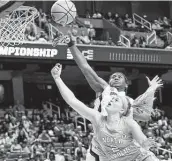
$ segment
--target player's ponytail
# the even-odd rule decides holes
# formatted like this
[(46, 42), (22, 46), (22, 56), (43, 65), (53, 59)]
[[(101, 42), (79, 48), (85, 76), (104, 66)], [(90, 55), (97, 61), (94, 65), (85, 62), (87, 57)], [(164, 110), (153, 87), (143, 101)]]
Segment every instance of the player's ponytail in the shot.
[(122, 100), (123, 104), (124, 114), (123, 112), (121, 116), (129, 116), (129, 115), (131, 111), (130, 108), (131, 110), (131, 104), (129, 100), (126, 96), (120, 96)]

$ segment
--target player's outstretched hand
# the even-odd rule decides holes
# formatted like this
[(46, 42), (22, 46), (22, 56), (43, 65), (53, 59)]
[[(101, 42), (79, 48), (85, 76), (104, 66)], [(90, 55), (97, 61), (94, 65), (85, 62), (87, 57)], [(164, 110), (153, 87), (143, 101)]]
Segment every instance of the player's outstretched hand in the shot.
[(54, 39), (52, 43), (53, 48), (54, 47), (58, 46), (59, 43), (68, 44), (70, 42), (70, 38), (69, 35), (65, 35), (61, 32), (58, 32), (58, 34), (57, 38)]
[(72, 35), (71, 31), (68, 31), (68, 37), (70, 38), (70, 42), (75, 43), (76, 43), (76, 38)]
[(52, 68), (51, 73), (54, 79), (60, 78), (61, 73), (62, 69), (62, 65), (58, 63)]
[(158, 145), (155, 141), (154, 139), (150, 138), (148, 138), (142, 145), (144, 148), (148, 150), (152, 147), (157, 147)]
[(147, 76), (146, 76), (149, 86), (155, 89), (155, 90), (163, 86), (162, 78), (161, 80), (157, 74), (151, 81)]

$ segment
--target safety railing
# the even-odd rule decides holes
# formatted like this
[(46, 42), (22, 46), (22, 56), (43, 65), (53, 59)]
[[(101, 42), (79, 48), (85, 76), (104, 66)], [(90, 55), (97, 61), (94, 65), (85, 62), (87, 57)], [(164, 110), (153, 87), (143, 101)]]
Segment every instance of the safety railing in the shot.
[(169, 43), (172, 43), (172, 33), (168, 31), (167, 34), (167, 39)]
[(133, 21), (135, 25), (136, 23), (136, 22), (140, 24), (146, 28), (151, 31), (152, 30), (152, 26), (150, 22), (146, 20), (142, 17), (138, 15), (135, 13), (133, 15)]
[(151, 43), (156, 43), (157, 45), (157, 36), (155, 31), (153, 29), (153, 31), (149, 36), (148, 34), (146, 40), (148, 45), (153, 44)]
[[(55, 113), (57, 113), (59, 118), (61, 118), (61, 114), (60, 107), (51, 102), (47, 101), (46, 100), (47, 105), (49, 105), (51, 109), (52, 107), (52, 111)], [(53, 110), (53, 106), (54, 107), (58, 110), (56, 111), (57, 110)]]
[(119, 41), (123, 46), (127, 47), (131, 47), (131, 43), (129, 39), (123, 35), (120, 35), (119, 40)]
[[(77, 128), (78, 124), (78, 123), (84, 126), (84, 131), (87, 132), (86, 121), (86, 119), (81, 116), (76, 116), (75, 119), (75, 124)], [(82, 119), (82, 121), (78, 120), (81, 119)]]
[(168, 153), (170, 160), (172, 157), (172, 151), (169, 151), (169, 150), (158, 147), (157, 150), (157, 152), (158, 156), (161, 151), (162, 151), (166, 153)]

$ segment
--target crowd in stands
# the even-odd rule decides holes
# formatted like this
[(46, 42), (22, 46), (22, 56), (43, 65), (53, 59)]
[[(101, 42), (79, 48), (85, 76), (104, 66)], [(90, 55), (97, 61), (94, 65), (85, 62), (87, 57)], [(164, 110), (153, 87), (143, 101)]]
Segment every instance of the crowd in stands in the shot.
[(169, 151), (158, 150), (156, 149), (158, 148), (153, 148), (151, 149), (156, 155), (159, 159), (164, 160), (172, 160), (171, 157), (171, 153), (168, 152), (172, 152), (172, 119), (167, 118), (164, 111), (157, 108), (155, 108), (153, 113), (152, 115), (152, 119), (147, 123), (140, 122), (140, 126), (142, 127), (143, 131), (147, 136), (147, 137), (152, 138), (156, 141), (159, 148), (162, 148), (168, 150)]
[[(85, 161), (86, 157), (86, 153), (91, 141), (93, 134), (93, 130), (92, 126), (88, 121), (87, 126), (87, 131), (84, 131), (84, 128), (75, 124), (75, 116), (77, 116), (77, 113), (68, 108), (66, 111), (68, 115), (61, 113), (61, 118), (46, 102), (42, 102), (42, 106), (41, 109), (27, 109), (18, 101), (15, 106), (11, 106), (5, 110), (4, 114), (1, 118), (0, 129), (0, 160), (12, 161)], [(152, 115), (152, 119), (148, 123), (140, 122), (139, 123), (147, 137), (155, 139), (159, 147), (167, 150), (172, 151), (172, 120), (166, 117), (164, 111), (156, 108)], [(157, 148), (150, 149), (155, 153), (157, 157), (165, 161), (165, 160), (172, 161), (171, 153)]]
[[(131, 34), (129, 35), (123, 35), (131, 41), (131, 47), (147, 48), (150, 47), (162, 48), (171, 49), (172, 47), (172, 42), (171, 38), (169, 41), (168, 37), (167, 32), (172, 32), (172, 20), (171, 20), (166, 17), (160, 18), (162, 17), (158, 17), (158, 19), (153, 21), (149, 20), (147, 15), (144, 15), (142, 16), (146, 21), (148, 21), (143, 24), (142, 25), (138, 23), (134, 23), (133, 18), (132, 18), (128, 15), (130, 14), (120, 15), (117, 13), (113, 14), (112, 12), (108, 12), (107, 14), (100, 13), (97, 11), (91, 16), (88, 10), (87, 9), (85, 18), (93, 18), (100, 19), (104, 18), (110, 22), (114, 24), (118, 27), (123, 30), (131, 31)], [(153, 45), (150, 46), (146, 41), (147, 33), (148, 33), (152, 32), (146, 27), (143, 25), (148, 22), (152, 23), (151, 24), (152, 31), (155, 31), (157, 36), (163, 41), (161, 42), (156, 42), (156, 45), (152, 46)], [(137, 32), (143, 32), (146, 34), (141, 36), (140, 36)], [(133, 31), (134, 33), (134, 38), (133, 35)]]
[[(167, 33), (172, 31), (172, 21), (167, 18), (168, 17), (164, 17), (161, 19), (160, 17), (152, 22), (148, 20), (148, 18), (145, 14), (143, 17), (152, 24), (152, 31), (151, 31), (146, 27), (143, 25), (136, 23), (134, 23), (133, 18), (130, 17), (129, 14), (124, 14), (126, 15), (122, 16), (117, 13), (113, 14), (110, 12), (106, 13), (108, 14), (103, 14), (97, 11), (92, 15), (90, 14), (88, 10), (86, 10), (85, 14), (85, 18), (101, 19), (104, 18), (110, 22), (114, 24), (123, 31), (128, 31), (128, 33), (126, 34), (122, 32), (122, 36), (123, 34), (130, 42), (130, 47), (145, 48), (154, 48), (171, 49), (172, 47), (172, 33), (169, 39)], [(35, 23), (30, 24), (27, 28), (25, 34), (26, 40), (30, 41), (41, 42), (45, 43), (46, 42), (51, 42), (56, 38), (61, 38), (63, 34), (59, 31), (58, 30), (56, 34), (54, 34), (52, 38), (51, 32), (51, 28), (52, 22), (51, 16), (46, 14), (41, 10), (43, 9), (39, 9), (39, 16), (35, 21)], [(95, 45), (118, 46), (125, 46), (121, 42), (119, 37), (119, 41), (115, 43), (113, 42), (111, 37), (109, 36), (108, 35), (107, 40), (97, 40), (96, 34), (96, 30), (93, 26), (92, 24), (85, 26), (81, 26), (75, 22), (71, 25), (70, 24), (72, 34), (76, 37), (76, 41), (78, 44)], [(147, 40), (147, 36), (151, 34), (153, 30), (154, 31), (156, 32), (156, 41), (151, 45)], [(145, 34), (139, 34), (140, 32)], [(159, 41), (157, 41), (158, 38)]]
[(57, 114), (51, 111), (54, 111), (46, 105), (44, 101), (42, 104), (42, 108), (38, 110), (36, 109), (30, 110), (26, 109), (19, 101), (16, 105), (10, 107), (5, 111), (4, 115), (1, 119), (0, 130), (0, 160), (13, 161), (47, 161), (84, 161), (88, 147), (92, 138), (92, 128), (91, 124), (88, 124), (87, 132), (83, 131), (81, 126), (75, 126), (74, 116), (77, 114), (74, 112), (70, 112), (68, 119), (63, 113), (60, 119)]
[[(26, 40), (34, 42), (41, 42), (45, 43), (47, 42), (51, 42), (55, 39), (59, 39), (63, 37), (63, 34), (59, 31), (55, 31), (57, 32), (53, 35), (53, 39), (50, 35), (50, 26), (52, 21), (51, 18), (44, 13), (43, 13), (41, 9), (39, 10), (40, 14), (39, 18), (35, 20), (35, 23), (31, 23), (27, 28), (25, 34)], [(77, 44), (96, 45), (100, 45), (115, 46), (115, 44), (113, 43), (111, 38), (110, 38), (106, 41), (100, 41), (94, 40), (94, 39), (96, 35), (96, 30), (94, 29), (92, 24), (91, 24), (86, 28), (87, 27), (82, 27), (82, 28), (77, 25), (77, 23), (73, 23), (75, 24), (70, 25), (71, 29), (71, 32), (74, 37), (76, 37), (76, 42)], [(40, 31), (37, 30), (39, 29)]]
[[(123, 16), (119, 16), (116, 12), (113, 16), (111, 12), (108, 12), (106, 17), (105, 18), (112, 23), (113, 23), (117, 26), (123, 30), (127, 30), (132, 32), (131, 33), (130, 35), (125, 35), (131, 42), (131, 47), (137, 47), (141, 48), (150, 47), (167, 48), (168, 50), (171, 45), (172, 47), (172, 40), (168, 38), (167, 32), (171, 32), (172, 30), (172, 21), (166, 17), (161, 18), (160, 16), (157, 20), (152, 21), (154, 22), (148, 20), (148, 18), (145, 14), (143, 17), (145, 20), (150, 22), (151, 23), (151, 27), (152, 31), (149, 30), (142, 24), (134, 23), (132, 18), (127, 14), (126, 14)], [(156, 42), (156, 45), (152, 46), (148, 46), (150, 45), (146, 42), (147, 33), (149, 33), (153, 31), (155, 31), (157, 36), (162, 42)], [(145, 35), (139, 36), (141, 35), (136, 33), (138, 32), (145, 32)], [(133, 36), (133, 32), (135, 32), (134, 34), (134, 38)], [(139, 40), (140, 39), (142, 40)]]

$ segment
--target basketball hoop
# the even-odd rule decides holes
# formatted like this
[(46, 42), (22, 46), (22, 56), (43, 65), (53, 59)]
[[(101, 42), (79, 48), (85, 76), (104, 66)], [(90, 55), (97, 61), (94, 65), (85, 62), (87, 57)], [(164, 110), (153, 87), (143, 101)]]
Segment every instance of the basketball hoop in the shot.
[(27, 6), (20, 6), (20, 7), (13, 11), (8, 15), (2, 19), (0, 21), (0, 45), (4, 47), (5, 46), (10, 46), (8, 45), (15, 46), (21, 44), (25, 41), (25, 32), (26, 28), (29, 24), (34, 23), (34, 19), (38, 17), (39, 15), (39, 14), (36, 8)]

